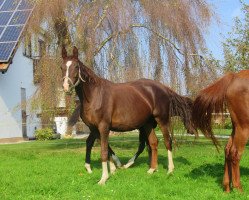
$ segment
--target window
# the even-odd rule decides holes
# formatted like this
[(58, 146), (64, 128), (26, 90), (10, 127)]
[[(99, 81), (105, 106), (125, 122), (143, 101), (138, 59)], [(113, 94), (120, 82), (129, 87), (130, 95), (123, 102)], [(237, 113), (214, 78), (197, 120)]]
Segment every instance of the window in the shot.
[(26, 57), (31, 58), (32, 56), (32, 50), (31, 37), (30, 36), (26, 36), (24, 40), (24, 44), (23, 55)]

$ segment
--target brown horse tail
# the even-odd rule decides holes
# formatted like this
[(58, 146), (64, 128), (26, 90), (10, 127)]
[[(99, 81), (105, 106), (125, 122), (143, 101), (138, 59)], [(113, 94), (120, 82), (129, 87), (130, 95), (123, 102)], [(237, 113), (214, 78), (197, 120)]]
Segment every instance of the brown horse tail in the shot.
[(220, 146), (212, 130), (211, 123), (212, 113), (224, 113), (224, 105), (226, 96), (226, 92), (229, 85), (233, 79), (235, 75), (234, 73), (228, 73), (216, 82), (208, 87), (200, 91), (200, 92), (194, 102), (192, 116), (193, 121), (196, 127), (200, 129), (206, 138), (211, 138), (213, 142), (216, 147)]
[(197, 136), (197, 132), (195, 128), (191, 125), (193, 125), (192, 120), (192, 110), (193, 102), (190, 98), (178, 95), (178, 94), (172, 91), (171, 90), (171, 94), (169, 97), (170, 102), (169, 113), (169, 117), (179, 116), (182, 120), (186, 129), (187, 129), (188, 133), (193, 134)]
[(80, 116), (81, 104), (79, 104), (75, 109), (71, 116), (70, 117), (68, 121), (68, 126), (70, 127), (74, 126), (77, 122)]

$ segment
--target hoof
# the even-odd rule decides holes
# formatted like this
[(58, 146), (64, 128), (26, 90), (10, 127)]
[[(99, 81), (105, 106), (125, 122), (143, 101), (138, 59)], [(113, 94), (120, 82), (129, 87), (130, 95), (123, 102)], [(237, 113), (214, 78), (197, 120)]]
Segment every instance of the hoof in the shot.
[(117, 164), (117, 168), (122, 168), (123, 167), (121, 163), (115, 163)]
[(128, 162), (127, 164), (122, 167), (126, 169), (128, 168), (135, 163), (133, 162)]
[(173, 168), (172, 170), (168, 170), (167, 175), (169, 175), (173, 174), (173, 170), (174, 172)]
[(85, 166), (85, 168), (90, 175), (92, 172), (90, 164), (86, 163)]
[(98, 185), (105, 185), (105, 182), (107, 181), (100, 180), (98, 183)]
[(238, 191), (240, 194), (241, 192), (242, 194), (243, 190), (241, 186), (235, 186), (234, 189)]
[(106, 182), (108, 178), (102, 178), (98, 183), (98, 185), (105, 185)]
[(147, 172), (148, 174), (152, 174), (158, 170), (156, 169), (150, 168)]
[(224, 187), (224, 192), (226, 193), (230, 193), (231, 189), (230, 190), (230, 185), (229, 184), (225, 184)]

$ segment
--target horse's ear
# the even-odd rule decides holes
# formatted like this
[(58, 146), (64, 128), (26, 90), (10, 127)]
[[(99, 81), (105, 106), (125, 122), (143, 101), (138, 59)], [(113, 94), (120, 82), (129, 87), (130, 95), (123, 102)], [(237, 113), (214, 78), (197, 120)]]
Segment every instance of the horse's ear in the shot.
[(62, 57), (64, 60), (67, 56), (67, 52), (65, 46), (63, 44), (62, 49)]
[(73, 49), (73, 57), (78, 59), (78, 51), (77, 47), (74, 46)]

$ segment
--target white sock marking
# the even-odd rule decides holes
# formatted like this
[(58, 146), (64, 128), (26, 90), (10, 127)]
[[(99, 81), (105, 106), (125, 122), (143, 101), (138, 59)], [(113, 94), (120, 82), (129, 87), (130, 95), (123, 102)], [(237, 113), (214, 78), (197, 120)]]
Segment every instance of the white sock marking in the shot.
[(150, 168), (147, 172), (148, 174), (152, 174), (156, 171), (158, 170), (156, 169)]
[(116, 163), (117, 167), (119, 167), (119, 169), (122, 165), (119, 159), (116, 155), (113, 155), (111, 156), (114, 162)]
[(85, 167), (88, 173), (91, 174), (92, 172), (91, 167), (89, 163), (85, 163)]
[(173, 160), (172, 151), (168, 150), (168, 174), (173, 172), (174, 168), (174, 165)]
[(113, 161), (111, 159), (109, 163), (110, 167), (110, 173), (113, 174), (115, 173), (116, 169), (116, 167)]
[(130, 166), (134, 164), (135, 158), (137, 156), (133, 156), (128, 162), (125, 166), (124, 164), (124, 168), (126, 169), (130, 167)]
[(108, 173), (108, 169), (107, 162), (102, 162), (102, 175), (101, 180), (97, 183), (100, 185), (104, 185), (106, 181), (109, 177)]

